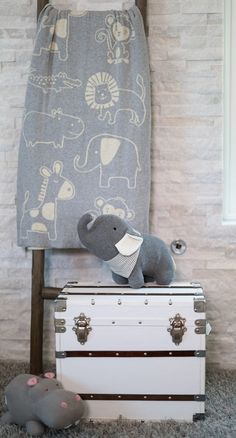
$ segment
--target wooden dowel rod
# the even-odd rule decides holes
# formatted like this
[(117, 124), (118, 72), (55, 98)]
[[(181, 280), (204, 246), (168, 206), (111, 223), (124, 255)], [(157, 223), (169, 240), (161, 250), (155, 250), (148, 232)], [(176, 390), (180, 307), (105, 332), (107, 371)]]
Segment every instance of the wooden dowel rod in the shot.
[(42, 297), (42, 289), (44, 285), (44, 250), (32, 250), (32, 278), (31, 301), (31, 322), (30, 345), (30, 372), (33, 374), (41, 374), (43, 369), (42, 351), (43, 349), (43, 325), (44, 305), (44, 301)]
[[(31, 318), (30, 341), (30, 372), (33, 374), (41, 374), (43, 370), (43, 331), (44, 309), (44, 301), (42, 295), (42, 291), (44, 284), (44, 264), (45, 250), (32, 250), (32, 274), (31, 297)], [(48, 2), (48, 0), (37, 0), (37, 18), (44, 7)]]

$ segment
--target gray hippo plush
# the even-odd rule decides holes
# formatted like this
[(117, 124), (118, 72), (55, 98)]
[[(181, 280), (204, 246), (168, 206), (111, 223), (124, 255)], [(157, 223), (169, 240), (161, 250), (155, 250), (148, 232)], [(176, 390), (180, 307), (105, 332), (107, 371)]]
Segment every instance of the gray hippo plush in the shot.
[(128, 284), (133, 288), (139, 288), (143, 286), (145, 282), (154, 281), (161, 285), (167, 285), (172, 281), (174, 276), (175, 266), (173, 259), (165, 243), (160, 239), (155, 236), (147, 234), (142, 234), (132, 228), (126, 221), (115, 215), (106, 214), (98, 217), (93, 221), (93, 216), (86, 212), (80, 219), (78, 225), (78, 231), (79, 237), (83, 245), (92, 253), (106, 262), (110, 267), (114, 281), (119, 284)]
[(26, 429), (29, 434), (38, 436), (44, 434), (44, 425), (56, 429), (67, 428), (78, 423), (83, 414), (84, 408), (84, 403), (78, 394), (63, 389), (62, 385), (55, 379), (53, 373), (46, 373), (44, 377), (40, 377), (30, 374), (21, 374), (14, 378), (7, 386), (5, 390), (5, 398), (8, 411), (0, 418), (0, 424), (10, 424), (25, 425)]

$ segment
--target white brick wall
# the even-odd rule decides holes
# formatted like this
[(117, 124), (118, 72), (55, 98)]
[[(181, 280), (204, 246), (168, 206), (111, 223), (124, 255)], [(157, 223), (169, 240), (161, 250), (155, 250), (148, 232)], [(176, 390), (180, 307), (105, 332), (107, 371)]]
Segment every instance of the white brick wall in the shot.
[[(235, 317), (236, 295), (235, 291), (236, 273), (236, 226), (222, 226), (222, 106), (223, 0), (148, 0), (149, 39), (152, 79), (153, 122), (152, 161), (151, 231), (163, 238), (168, 245), (173, 239), (183, 238), (189, 247), (183, 256), (175, 257), (179, 279), (200, 281), (205, 289), (208, 301), (208, 314), (213, 330), (208, 342), (208, 363), (223, 367), (234, 368), (236, 363), (236, 324)], [(36, 0), (23, 0), (18, 3), (12, 0), (3, 0), (0, 5), (0, 102), (1, 106), (0, 123), (0, 234), (1, 243), (0, 262), (0, 278), (1, 300), (0, 312), (1, 336), (0, 344), (1, 358), (27, 359), (29, 355), (30, 288), (31, 278), (31, 253), (16, 246), (15, 206), (14, 201), (16, 182), (17, 154), (26, 82), (35, 28)], [(91, 278), (102, 280), (111, 277), (99, 260), (83, 251), (79, 256), (75, 251), (47, 251), (46, 256), (46, 284), (53, 286), (62, 286), (69, 278), (88, 282)], [(46, 356), (53, 357), (52, 306), (46, 302), (45, 346)]]

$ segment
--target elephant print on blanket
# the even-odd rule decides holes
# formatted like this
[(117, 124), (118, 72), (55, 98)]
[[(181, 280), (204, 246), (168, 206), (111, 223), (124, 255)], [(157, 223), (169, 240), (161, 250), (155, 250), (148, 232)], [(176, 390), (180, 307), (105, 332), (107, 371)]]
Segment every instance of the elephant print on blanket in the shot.
[(35, 42), (29, 71), (19, 149), (16, 204), (17, 210), (17, 242), (19, 246), (31, 248), (73, 248), (84, 247), (77, 233), (78, 220), (86, 211), (96, 216), (113, 214), (130, 222), (133, 227), (148, 233), (150, 193), (150, 80), (148, 50), (141, 13), (132, 0), (128, 0), (127, 9), (95, 10), (60, 9), (49, 2), (39, 15)]
[[(58, 54), (60, 61), (66, 61), (68, 57), (68, 48), (69, 28), (68, 30), (69, 24), (69, 18), (62, 18), (57, 20), (55, 24), (52, 24), (49, 16), (45, 15), (42, 19), (37, 32), (35, 48), (32, 56), (41, 56), (42, 51), (46, 51)], [(45, 42), (45, 33), (52, 34), (53, 38), (48, 44), (47, 39)]]
[(105, 21), (106, 27), (98, 30), (95, 36), (96, 41), (100, 43), (106, 42), (108, 47), (107, 58), (107, 62), (110, 64), (114, 63), (117, 64), (123, 62), (127, 64), (129, 63), (129, 51), (127, 47), (131, 41), (135, 38), (135, 32), (131, 22), (129, 18), (126, 14), (120, 14), (119, 18), (115, 17), (111, 14), (107, 14)]
[(136, 78), (136, 83), (139, 87), (140, 93), (132, 90), (119, 88), (115, 79), (109, 74), (105, 72), (99, 72), (89, 78), (85, 93), (85, 98), (89, 106), (93, 109), (97, 110), (99, 120), (104, 121), (107, 117), (108, 124), (112, 125), (116, 123), (119, 112), (124, 111), (129, 112), (130, 115), (129, 122), (139, 127), (144, 123), (146, 115), (145, 98), (146, 92), (142, 76), (139, 73)]
[(86, 173), (91, 172), (98, 168), (100, 174), (99, 183), (99, 187), (110, 187), (111, 181), (113, 179), (122, 179), (126, 180), (129, 189), (133, 189), (136, 188), (137, 172), (141, 170), (138, 153), (137, 146), (130, 140), (128, 138), (106, 134), (101, 134), (92, 138), (89, 143), (85, 152), (85, 156), (81, 159), (81, 155), (77, 155), (74, 160), (74, 166), (77, 171)]
[(23, 206), (23, 212), (21, 222), (21, 238), (27, 238), (27, 233), (47, 233), (49, 240), (56, 240), (57, 236), (57, 201), (70, 201), (75, 195), (75, 188), (72, 182), (68, 179), (62, 176), (63, 166), (63, 162), (58, 161), (54, 162), (52, 170), (45, 166), (40, 168), (40, 173), (43, 178), (36, 205), (29, 207), (28, 204), (30, 192), (26, 190), (25, 199)]

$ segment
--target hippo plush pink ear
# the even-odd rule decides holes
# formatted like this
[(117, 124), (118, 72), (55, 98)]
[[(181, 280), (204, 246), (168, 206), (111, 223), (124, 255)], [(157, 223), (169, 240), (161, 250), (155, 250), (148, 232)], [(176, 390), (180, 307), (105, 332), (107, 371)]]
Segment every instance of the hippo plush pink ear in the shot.
[(81, 398), (78, 393), (77, 395), (76, 393), (75, 398), (78, 402), (79, 400), (80, 402)]
[(27, 384), (27, 385), (31, 387), (36, 385), (38, 382), (38, 381), (37, 377), (32, 377), (28, 379)]
[(56, 375), (52, 372), (48, 372), (44, 374), (44, 378), (45, 377), (49, 379), (53, 379), (55, 376)]

